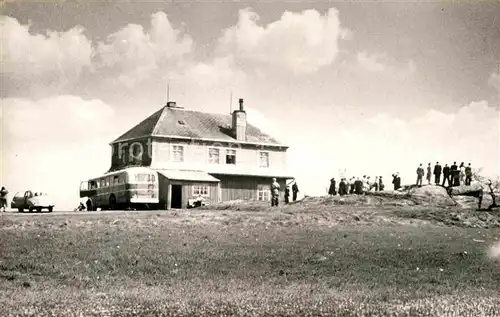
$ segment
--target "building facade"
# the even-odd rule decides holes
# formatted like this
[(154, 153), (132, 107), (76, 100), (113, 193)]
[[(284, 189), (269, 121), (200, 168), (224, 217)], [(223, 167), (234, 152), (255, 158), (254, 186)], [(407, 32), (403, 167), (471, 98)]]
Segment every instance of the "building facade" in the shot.
[(161, 109), (144, 120), (111, 143), (112, 148), (111, 171), (119, 170), (131, 166), (147, 166), (159, 173), (160, 208), (185, 208), (189, 199), (200, 197), (210, 203), (233, 200), (270, 200), (270, 187), (273, 177), (281, 184), (281, 196), (283, 196), (286, 180), (294, 178), (286, 172), (286, 152), (288, 147), (248, 123), (242, 99), (239, 99), (239, 108), (230, 115), (208, 113), (184, 109), (171, 102)]

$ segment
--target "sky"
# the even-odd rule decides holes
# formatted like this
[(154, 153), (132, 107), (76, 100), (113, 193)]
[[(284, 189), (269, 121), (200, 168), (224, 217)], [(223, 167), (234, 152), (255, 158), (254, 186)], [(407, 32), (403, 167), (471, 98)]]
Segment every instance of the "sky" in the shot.
[(399, 171), (403, 184), (415, 182), (417, 164), (464, 162), (482, 170), (483, 175), (493, 177), (500, 175), (500, 2), (439, 2), (253, 1), (183, 1), (169, 2), (143, 1), (59, 2), (31, 3), (11, 0), (3, 3), (0, 20), (1, 36), (1, 184), (13, 192), (35, 187), (53, 193), (62, 209), (77, 207), (79, 181), (104, 174), (111, 164), (109, 142), (166, 104), (168, 83), (170, 87), (169, 97), (185, 108), (210, 112), (229, 113), (231, 104), (236, 107), (238, 98), (244, 98), (249, 121), (290, 147), (287, 155), (288, 169), (296, 178), (303, 195), (324, 195), (331, 177), (372, 175), (381, 176), (389, 186), (392, 174)]

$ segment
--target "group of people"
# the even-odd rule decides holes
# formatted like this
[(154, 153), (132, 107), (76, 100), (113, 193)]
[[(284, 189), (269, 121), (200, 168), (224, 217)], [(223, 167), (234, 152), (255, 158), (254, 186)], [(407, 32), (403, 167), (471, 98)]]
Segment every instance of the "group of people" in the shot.
[[(276, 208), (279, 204), (280, 186), (275, 177), (272, 179), (271, 190), (271, 206)], [(299, 189), (296, 181), (294, 179), (292, 186), (291, 185), (292, 197), (293, 201), (297, 201), (297, 195), (299, 191)], [(287, 205), (290, 201), (290, 184), (285, 185), (285, 195), (284, 193), (285, 202)]]
[[(437, 161), (432, 170), (431, 164), (429, 162), (425, 172), (421, 163), (416, 171), (417, 175), (417, 179), (416, 186), (422, 186), (424, 174), (427, 182), (430, 186), (431, 182), (431, 177), (433, 173), (434, 176), (434, 181), (435, 185), (445, 186), (445, 183), (447, 183), (447, 187), (465, 185), (471, 185), (472, 177), (472, 170), (470, 162), (466, 167), (463, 161), (458, 167), (456, 161), (449, 167), (447, 163), (443, 168)], [(441, 183), (441, 174), (443, 178)]]
[(383, 182), (382, 176), (376, 176), (373, 181), (370, 180), (370, 176), (363, 175), (362, 179), (353, 177), (349, 179), (345, 178), (341, 178), (338, 187), (338, 192), (337, 190), (337, 186), (335, 178), (330, 179), (330, 184), (328, 192), (329, 195), (334, 196), (338, 194), (342, 196), (350, 194), (355, 194), (359, 195), (371, 190), (378, 191), (383, 191), (385, 186)]

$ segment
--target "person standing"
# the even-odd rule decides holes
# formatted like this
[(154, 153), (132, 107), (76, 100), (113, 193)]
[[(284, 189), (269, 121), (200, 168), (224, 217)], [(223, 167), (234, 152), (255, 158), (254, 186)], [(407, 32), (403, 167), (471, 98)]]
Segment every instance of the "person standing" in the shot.
[(422, 181), (424, 174), (424, 170), (422, 166), (422, 164), (420, 164), (416, 171), (417, 175), (417, 180), (416, 185), (418, 186), (422, 186)]
[(428, 163), (426, 177), (426, 179), (428, 183), (429, 186), (431, 182), (431, 163)]
[(442, 171), (442, 168), (438, 161), (436, 164), (434, 168), (434, 173), (433, 173), (435, 177), (435, 185), (439, 185), (440, 184), (440, 180)]
[(292, 189), (293, 201), (296, 201), (297, 197), (297, 192), (298, 194), (299, 190), (298, 186), (296, 182), (294, 182), (293, 186), (292, 184)]
[(399, 175), (399, 172), (397, 172), (396, 175), (396, 189), (399, 190), (397, 189), (401, 188), (401, 179)]
[(355, 194), (360, 195), (363, 193), (363, 184), (364, 184), (361, 180), (360, 181), (358, 177), (354, 183), (355, 190)]
[(459, 171), (459, 179), (460, 185), (464, 185), (465, 183), (465, 166), (463, 162), (460, 164)]
[(3, 212), (5, 212), (7, 207), (7, 196), (9, 192), (8, 191), (3, 185), (0, 191), (0, 210)]
[(465, 169), (465, 174), (466, 178), (465, 181), (465, 185), (469, 186), (471, 185), (472, 175), (471, 163), (469, 163), (467, 167)]
[(332, 178), (330, 181), (330, 185), (329, 187), (328, 194), (334, 196), (337, 194), (336, 191), (336, 182), (335, 178)]
[(375, 180), (372, 186), (374, 187), (375, 191), (379, 191), (379, 181), (377, 176), (376, 175)]
[(341, 180), (339, 184), (339, 195), (342, 196), (346, 195), (347, 193), (346, 187), (345, 178), (341, 178)]
[(382, 176), (379, 176), (379, 187), (378, 185), (379, 191), (383, 191), (384, 190), (384, 186), (382, 178)]
[(443, 169), (443, 180), (442, 185), (443, 187), (446, 181), (449, 187), (451, 185), (450, 180), (450, 168), (447, 163), (446, 165), (445, 163), (445, 167)]
[(290, 189), (288, 185), (286, 185), (285, 190), (284, 199), (285, 197), (285, 204), (288, 204), (289, 202), (290, 193)]
[(350, 189), (349, 194), (354, 194), (355, 192), (355, 182), (356, 180), (353, 176), (350, 181)]
[(276, 178), (274, 178), (272, 179), (271, 190), (272, 198), (271, 203), (272, 207), (275, 206), (277, 207), (279, 204), (279, 196), (280, 186), (278, 182), (277, 183)]
[(458, 168), (456, 164), (456, 162), (455, 162), (451, 165), (450, 170), (450, 179), (451, 185), (454, 185), (456, 183), (455, 178), (456, 176), (456, 172)]

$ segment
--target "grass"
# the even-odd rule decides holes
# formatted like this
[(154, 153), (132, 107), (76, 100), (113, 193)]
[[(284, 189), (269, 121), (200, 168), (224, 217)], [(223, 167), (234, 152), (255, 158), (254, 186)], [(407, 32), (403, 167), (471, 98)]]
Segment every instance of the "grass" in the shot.
[(488, 247), (498, 241), (500, 229), (485, 229), (439, 226), (431, 223), (417, 222), (413, 224), (393, 221), (368, 222), (370, 211), (381, 213), (384, 209), (352, 209), (359, 219), (348, 218), (343, 222), (335, 222), (331, 215), (345, 213), (348, 205), (318, 213), (306, 208), (303, 215), (285, 207), (282, 212), (210, 211), (182, 211), (177, 213), (131, 212), (100, 215), (1, 215), (0, 224), (0, 316), (303, 316), (500, 316), (500, 263), (487, 257)]

